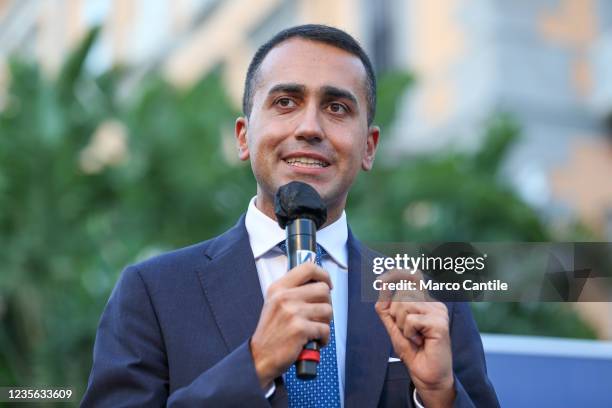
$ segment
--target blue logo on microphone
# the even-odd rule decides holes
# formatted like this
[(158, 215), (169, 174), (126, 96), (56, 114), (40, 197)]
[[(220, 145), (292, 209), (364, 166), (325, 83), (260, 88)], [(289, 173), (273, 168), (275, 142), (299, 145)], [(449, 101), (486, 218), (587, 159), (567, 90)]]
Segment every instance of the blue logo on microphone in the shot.
[(316, 253), (312, 251), (308, 250), (297, 250), (296, 253), (297, 265), (309, 262), (315, 263), (316, 261)]

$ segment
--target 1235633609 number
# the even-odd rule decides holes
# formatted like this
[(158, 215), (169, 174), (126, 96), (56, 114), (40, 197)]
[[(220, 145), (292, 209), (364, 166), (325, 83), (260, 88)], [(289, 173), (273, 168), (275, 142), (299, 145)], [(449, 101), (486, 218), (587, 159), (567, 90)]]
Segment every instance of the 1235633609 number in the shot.
[(68, 388), (33, 388), (11, 387), (0, 387), (0, 401), (5, 402), (30, 401), (47, 400), (65, 401), (70, 400), (74, 395), (73, 390)]

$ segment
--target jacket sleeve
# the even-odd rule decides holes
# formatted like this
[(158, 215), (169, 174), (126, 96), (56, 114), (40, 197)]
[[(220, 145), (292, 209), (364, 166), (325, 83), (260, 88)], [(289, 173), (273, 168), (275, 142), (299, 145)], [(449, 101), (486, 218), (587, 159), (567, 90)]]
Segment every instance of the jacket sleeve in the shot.
[(97, 332), (94, 348), (93, 365), (81, 407), (146, 407), (223, 406), (243, 406), (270, 407), (259, 384), (249, 347), (248, 340), (216, 364), (198, 376), (192, 383), (169, 394), (169, 374), (167, 357), (161, 329), (154, 307), (140, 272), (134, 267), (128, 267), (123, 273), (112, 294), (103, 313)]
[(456, 399), (454, 404), (454, 408), (469, 408), (473, 407), (491, 408), (500, 407), (493, 387), (487, 375), (485, 358), (480, 336), (468, 304), (460, 302), (453, 304), (450, 326), (453, 360), (453, 369), (455, 376)]

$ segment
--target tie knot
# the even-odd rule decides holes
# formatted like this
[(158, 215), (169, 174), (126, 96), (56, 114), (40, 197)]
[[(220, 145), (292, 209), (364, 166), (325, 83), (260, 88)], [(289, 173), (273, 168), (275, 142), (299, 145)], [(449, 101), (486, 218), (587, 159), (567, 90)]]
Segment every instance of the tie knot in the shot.
[[(320, 245), (316, 243), (316, 257), (315, 262), (316, 260), (317, 265), (321, 266), (322, 264), (322, 260), (323, 256), (327, 255), (327, 251)], [(287, 248), (286, 241), (282, 241), (276, 246), (279, 248), (287, 255)]]

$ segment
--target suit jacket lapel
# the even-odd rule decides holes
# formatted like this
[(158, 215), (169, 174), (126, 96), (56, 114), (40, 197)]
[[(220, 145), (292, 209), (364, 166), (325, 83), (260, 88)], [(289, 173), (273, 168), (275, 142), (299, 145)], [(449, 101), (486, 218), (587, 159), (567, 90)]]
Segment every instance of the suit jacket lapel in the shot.
[(209, 261), (198, 272), (203, 289), (219, 329), (229, 351), (234, 350), (254, 333), (263, 304), (263, 297), (255, 263), (244, 221), (244, 214), (234, 227), (214, 240), (205, 251)]
[(362, 281), (369, 282), (373, 272), (367, 269), (372, 265), (374, 253), (360, 244), (349, 230), (348, 244), (349, 256), (348, 289), (349, 296), (347, 338), (346, 363), (345, 408), (360, 407), (373, 407), (378, 405), (384, 381), (391, 348), (391, 344), (383, 325), (375, 311), (373, 303), (362, 301), (361, 289)]
[[(263, 297), (255, 263), (244, 222), (244, 215), (234, 227), (210, 243), (205, 252), (208, 261), (198, 272), (201, 284), (222, 336), (228, 348), (228, 352), (236, 348), (252, 335), (255, 330), (263, 304)], [(345, 402), (345, 408), (377, 406), (385, 378), (391, 346), (388, 336), (374, 309), (374, 303), (361, 301), (362, 274), (369, 278), (372, 273), (368, 269), (375, 254), (357, 241), (349, 230), (348, 242), (349, 256), (348, 291), (349, 295), (347, 331)]]

